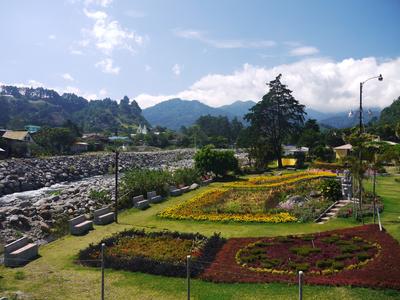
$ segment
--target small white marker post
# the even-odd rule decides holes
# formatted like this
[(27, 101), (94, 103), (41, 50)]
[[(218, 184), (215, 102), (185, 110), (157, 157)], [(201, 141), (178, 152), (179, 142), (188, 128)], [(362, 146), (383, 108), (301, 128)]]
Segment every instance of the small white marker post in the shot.
[(191, 255), (187, 255), (187, 299), (190, 300), (190, 267)]
[(299, 271), (298, 276), (299, 274), (299, 300), (302, 300), (303, 296), (302, 298), (302, 294), (303, 290), (302, 292), (303, 276), (303, 271)]
[(380, 231), (382, 231), (382, 226), (380, 216), (379, 210), (379, 206), (376, 206), (376, 210), (378, 218), (378, 222)]
[(105, 243), (102, 243), (101, 246), (101, 300), (104, 300), (104, 253)]

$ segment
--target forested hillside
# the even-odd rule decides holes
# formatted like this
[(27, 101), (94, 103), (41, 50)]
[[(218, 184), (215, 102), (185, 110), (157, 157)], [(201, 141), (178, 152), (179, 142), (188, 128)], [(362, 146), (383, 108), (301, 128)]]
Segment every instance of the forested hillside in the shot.
[(87, 99), (68, 93), (60, 95), (55, 91), (42, 88), (22, 88), (11, 86), (2, 86), (0, 89), (0, 127), (11, 129), (21, 129), (28, 124), (52, 126), (60, 126), (69, 120), (76, 124), (86, 132), (93, 131), (112, 131), (122, 127), (127, 127), (139, 124), (148, 124), (144, 117), (142, 116), (140, 108), (135, 100), (130, 101), (126, 95), (119, 103), (108, 98), (101, 100), (88, 101)]

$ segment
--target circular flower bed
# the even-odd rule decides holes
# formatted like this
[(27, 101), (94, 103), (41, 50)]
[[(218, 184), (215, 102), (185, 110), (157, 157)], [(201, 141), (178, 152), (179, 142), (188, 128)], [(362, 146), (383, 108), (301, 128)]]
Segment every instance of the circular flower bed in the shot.
[(199, 234), (184, 233), (164, 231), (147, 233), (143, 231), (133, 230), (129, 230), (117, 234), (100, 242), (99, 244), (90, 246), (79, 253), (79, 263), (90, 266), (100, 266), (100, 258), (101, 244), (105, 242), (105, 266), (115, 269), (119, 269), (131, 271), (137, 271), (152, 274), (181, 277), (186, 276), (186, 256), (191, 254), (193, 267), (192, 270), (192, 276), (199, 274), (207, 265), (203, 263), (196, 264), (197, 260), (211, 262), (224, 241), (219, 235), (215, 234), (209, 238)]
[(320, 275), (326, 275), (339, 272), (346, 269), (349, 270), (360, 268), (365, 265), (370, 261), (378, 254), (380, 247), (377, 243), (373, 244), (358, 236), (334, 234), (322, 235), (290, 236), (263, 239), (249, 244), (237, 252), (236, 257), (237, 263), (244, 267), (257, 272), (269, 272), (275, 274), (295, 274), (301, 270), (309, 274)]

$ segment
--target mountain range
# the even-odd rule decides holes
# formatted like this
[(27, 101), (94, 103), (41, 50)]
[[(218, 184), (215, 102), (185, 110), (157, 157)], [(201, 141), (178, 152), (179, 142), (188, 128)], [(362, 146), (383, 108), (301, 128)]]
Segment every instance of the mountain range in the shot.
[(219, 116), (219, 115), (226, 116), (230, 119), (236, 117), (243, 121), (243, 117), (254, 104), (256, 103), (252, 101), (237, 101), (229, 105), (225, 105), (220, 107), (211, 107), (197, 100), (184, 100), (177, 98), (173, 99), (167, 100), (150, 107), (143, 110), (143, 116), (154, 126), (158, 125), (166, 127), (170, 129), (177, 130), (181, 128), (181, 126), (189, 126), (195, 123), (195, 122), (199, 117), (204, 115)]
[[(218, 107), (211, 107), (197, 100), (185, 100), (177, 98), (167, 100), (150, 107), (143, 110), (143, 115), (153, 126), (160, 125), (177, 131), (182, 126), (189, 126), (195, 123), (198, 118), (203, 115), (221, 116), (226, 116), (231, 119), (237, 116), (242, 122), (244, 116), (256, 102), (251, 100), (243, 101), (237, 101), (231, 104)], [(337, 112), (333, 113), (325, 112), (321, 112), (310, 108), (306, 108), (306, 119), (316, 119), (322, 125), (326, 127), (342, 128), (355, 126), (358, 122), (358, 111), (354, 112), (352, 117), (348, 117), (348, 112)], [(379, 118), (380, 112), (379, 108), (369, 109), (373, 114), (364, 113), (363, 120), (366, 124), (375, 117)]]
[[(250, 100), (244, 101), (237, 101), (231, 104), (218, 107), (211, 107), (197, 100), (185, 100), (177, 98), (164, 101), (142, 111), (137, 102), (126, 97), (118, 101), (108, 98), (101, 100), (88, 100), (75, 94), (65, 93), (61, 95), (53, 90), (42, 88), (32, 88), (9, 86), (0, 86), (0, 127), (11, 129), (21, 129), (27, 124), (54, 126), (62, 126), (68, 119), (77, 124), (84, 132), (103, 131), (113, 132), (117, 129), (131, 128), (141, 124), (155, 126), (160, 125), (177, 131), (183, 126), (189, 126), (195, 123), (198, 118), (203, 115), (226, 116), (230, 119), (237, 118), (242, 121), (244, 116), (256, 102)], [(358, 112), (355, 111), (352, 118), (348, 118), (348, 112), (333, 113), (317, 111), (306, 107), (307, 118), (316, 119), (322, 126), (340, 128), (351, 127), (358, 124)], [(390, 121), (398, 109), (399, 99), (392, 106), (385, 109), (385, 114)], [(364, 113), (364, 122), (368, 123), (373, 117), (379, 119), (381, 110), (373, 107), (372, 114)]]

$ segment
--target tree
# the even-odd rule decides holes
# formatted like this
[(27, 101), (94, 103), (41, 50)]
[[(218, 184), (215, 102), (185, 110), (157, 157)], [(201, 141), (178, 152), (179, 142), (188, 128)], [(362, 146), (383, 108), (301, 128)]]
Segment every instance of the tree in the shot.
[(43, 127), (33, 137), (35, 142), (47, 152), (51, 154), (60, 154), (68, 152), (76, 137), (72, 131), (68, 128), (53, 128)]
[(256, 135), (252, 128), (248, 127), (242, 129), (237, 139), (237, 147), (247, 149), (250, 165), (255, 167), (258, 171), (263, 171), (272, 160), (273, 162), (274, 156), (273, 151), (270, 144), (264, 137)]
[(282, 142), (291, 135), (298, 133), (304, 123), (304, 114), (305, 116), (304, 105), (300, 104), (292, 95), (292, 91), (287, 88), (287, 86), (281, 83), (281, 73), (276, 78), (267, 84), (269, 87), (269, 92), (263, 96), (262, 100), (250, 109), (250, 113), (245, 116), (245, 119), (250, 122), (250, 126), (258, 136), (263, 136), (266, 140), (266, 142), (270, 143), (275, 157), (278, 161), (278, 167), (282, 167)]
[(236, 173), (239, 169), (238, 165), (238, 161), (234, 155), (234, 151), (224, 150), (226, 151), (215, 150), (213, 146), (208, 145), (196, 152), (195, 158), (195, 167), (203, 173), (212, 172), (218, 176), (225, 177), (230, 171)]
[(299, 140), (297, 144), (301, 146), (305, 146), (309, 148), (312, 148), (321, 145), (321, 137), (319, 125), (318, 125), (316, 120), (314, 119), (310, 119), (306, 121), (306, 122), (299, 138)]

